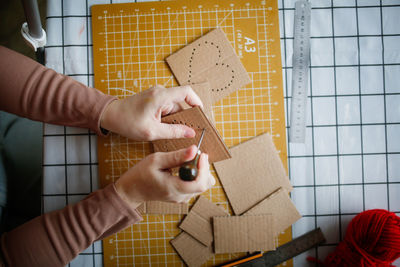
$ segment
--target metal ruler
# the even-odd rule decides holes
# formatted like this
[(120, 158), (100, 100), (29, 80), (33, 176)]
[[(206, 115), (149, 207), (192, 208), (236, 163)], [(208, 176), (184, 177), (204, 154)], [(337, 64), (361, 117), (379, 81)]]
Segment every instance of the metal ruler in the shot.
[(292, 93), (290, 119), (290, 126), (289, 141), (292, 143), (305, 143), (306, 117), (307, 98), (308, 88), (308, 74), (310, 51), (310, 30), (311, 8), (311, 4), (307, 1), (298, 1), (295, 3), (294, 26), (293, 59), (292, 82)]
[(270, 267), (275, 266), (288, 260), (326, 241), (324, 236), (320, 228), (317, 228), (279, 247), (275, 251), (271, 251), (264, 253), (261, 257), (259, 254), (248, 257), (222, 266), (223, 267), (233, 266), (248, 267)]

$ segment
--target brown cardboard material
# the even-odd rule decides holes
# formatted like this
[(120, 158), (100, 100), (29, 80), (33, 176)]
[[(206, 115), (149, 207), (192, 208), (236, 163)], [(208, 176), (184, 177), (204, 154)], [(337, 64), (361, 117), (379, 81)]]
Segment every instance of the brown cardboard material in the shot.
[(138, 206), (136, 210), (140, 212), (141, 214), (145, 214), (146, 212), (146, 204), (144, 201), (142, 204)]
[(186, 232), (192, 236), (203, 244), (207, 246), (211, 246), (213, 241), (212, 218), (216, 216), (225, 216), (229, 215), (226, 211), (214, 204), (204, 196), (200, 196), (188, 214), (182, 222), (179, 227)]
[(139, 206), (138, 210), (142, 213), (149, 214), (187, 214), (188, 212), (188, 204), (186, 203), (173, 203), (169, 202), (153, 201), (148, 201)]
[(244, 215), (270, 214), (272, 214), (274, 221), (274, 233), (276, 237), (295, 222), (301, 218), (300, 214), (291, 200), (287, 192), (284, 188), (280, 188), (258, 204), (245, 213)]
[(214, 163), (214, 166), (220, 180), (229, 200), (235, 214), (238, 215), (243, 213), (251, 208), (261, 201), (266, 197), (281, 187), (290, 192), (292, 188), (284, 168), (277, 151), (269, 134), (265, 133), (229, 149), (233, 158), (220, 162)]
[[(200, 98), (203, 104), (203, 110), (206, 115), (209, 119), (211, 121), (212, 121), (214, 125), (214, 119), (212, 105), (213, 98), (210, 90), (210, 86), (208, 82), (204, 82), (206, 83), (192, 84), (191, 85), (191, 86), (193, 90)], [(187, 109), (192, 107), (185, 102), (180, 103), (180, 104), (183, 109)]]
[(240, 252), (263, 251), (274, 250), (275, 246), (273, 230), (273, 218), (271, 214), (264, 214), (260, 215), (251, 215), (233, 216), (215, 217), (213, 218), (214, 232), (214, 239), (215, 253), (233, 253)]
[(223, 140), (213, 125), (206, 116), (200, 107), (194, 107), (163, 117), (161, 122), (168, 123), (184, 124), (193, 128), (196, 132), (196, 136), (192, 138), (175, 139), (159, 140), (153, 141), (154, 152), (160, 151), (164, 152), (173, 151), (188, 147), (194, 144), (197, 145), (203, 129), (206, 129), (200, 150), (209, 155), (209, 163), (220, 161), (231, 157), (230, 153)]
[(185, 232), (181, 232), (176, 238), (170, 241), (171, 244), (186, 264), (191, 267), (201, 266), (204, 263), (212, 256), (213, 256), (212, 247), (208, 247), (204, 245), (195, 239)]
[(173, 54), (166, 58), (166, 60), (180, 85), (193, 84), (208, 81), (210, 85), (214, 103), (237, 90), (243, 86), (251, 82), (250, 78), (244, 67), (240, 61), (229, 41), (224, 33), (220, 28), (216, 28)]

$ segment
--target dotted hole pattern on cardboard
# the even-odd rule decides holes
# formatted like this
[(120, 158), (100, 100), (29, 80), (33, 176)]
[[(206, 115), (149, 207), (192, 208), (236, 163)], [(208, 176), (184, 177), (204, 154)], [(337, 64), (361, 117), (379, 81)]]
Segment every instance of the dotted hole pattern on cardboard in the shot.
[(170, 121), (170, 124), (180, 124), (185, 125), (194, 129), (201, 129), (201, 126), (199, 125), (195, 125), (194, 123), (186, 122), (179, 120), (174, 119), (171, 123)]
[[(231, 69), (232, 74), (231, 79), (224, 87), (218, 88), (212, 88), (211, 91), (214, 92), (219, 92), (227, 89), (232, 85), (235, 78), (233, 69)], [(191, 56), (189, 60), (189, 68), (188, 81), (189, 85), (191, 83), (192, 73), (192, 66), (193, 58), (195, 54), (196, 50), (196, 48), (195, 46), (192, 50)], [(222, 54), (220, 49), (218, 45), (213, 42), (208, 42), (206, 39), (204, 42), (205, 45), (210, 45), (215, 47), (218, 51), (218, 57), (219, 61), (222, 57)], [(229, 69), (230, 68), (228, 64), (222, 63), (220, 65), (223, 66), (224, 66)], [(203, 43), (198, 43), (199, 48), (202, 44)], [(217, 62), (216, 61), (216, 66), (218, 66), (220, 64)]]

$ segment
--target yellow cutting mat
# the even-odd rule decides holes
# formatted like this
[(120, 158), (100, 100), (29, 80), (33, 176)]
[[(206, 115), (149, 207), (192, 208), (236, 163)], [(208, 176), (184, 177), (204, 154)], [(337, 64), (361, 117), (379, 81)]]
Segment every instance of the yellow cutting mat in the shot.
[[(281, 65), (278, 13), (277, 1), (245, 1), (239, 0), (231, 1), (192, 0), (188, 1), (177, 1), (100, 5), (92, 7), (93, 46), (95, 86), (105, 93), (123, 98), (158, 84), (168, 87), (176, 86), (177, 83), (164, 60), (169, 55), (214, 28), (219, 27), (224, 31), (250, 75), (252, 83), (214, 105), (213, 109), (217, 128), (228, 146), (235, 145), (264, 132), (269, 132), (272, 136), (285, 166), (287, 166), (286, 140)], [(159, 265), (183, 266), (182, 261), (168, 242), (181, 231), (177, 227), (183, 215), (145, 215), (143, 222), (134, 225), (117, 234), (105, 239), (103, 243), (105, 266)], [(142, 142), (135, 142), (111, 133), (110, 137), (98, 139), (98, 155), (100, 183), (104, 186), (118, 178), (122, 173), (150, 153), (150, 144)], [(218, 181), (216, 186), (204, 194), (215, 203), (230, 209), (221, 185)], [(235, 259), (244, 254), (218, 255), (207, 262), (209, 266)], [(291, 239), (291, 230), (279, 236), (279, 244), (287, 242)], [(286, 262), (284, 266), (291, 266), (292, 262)], [(252, 192), (242, 192), (248, 195)]]

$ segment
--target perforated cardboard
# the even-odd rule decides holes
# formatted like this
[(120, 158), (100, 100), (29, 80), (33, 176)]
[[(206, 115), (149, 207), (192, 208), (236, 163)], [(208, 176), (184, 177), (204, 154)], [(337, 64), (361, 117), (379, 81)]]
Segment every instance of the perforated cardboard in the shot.
[(270, 135), (266, 133), (251, 139), (245, 142), (231, 148), (230, 150), (232, 157), (231, 159), (214, 163), (215, 169), (221, 182), (235, 214), (239, 215), (250, 209), (269, 195), (281, 187), (285, 188), (286, 190), (291, 191), (292, 187), (287, 176), (284, 168)]
[(152, 201), (148, 201), (144, 203), (137, 209), (142, 213), (151, 214), (187, 214), (188, 212), (188, 204), (186, 203), (172, 203), (168, 202)]
[(265, 214), (261, 215), (251, 215), (233, 216), (215, 217), (213, 218), (214, 232), (214, 239), (215, 253), (232, 253), (239, 252), (262, 251), (274, 250), (275, 248), (273, 229), (273, 219), (271, 214)]
[(171, 244), (175, 249), (184, 262), (189, 266), (192, 267), (200, 266), (207, 261), (210, 257), (214, 255), (212, 251), (212, 247), (209, 247), (204, 245), (195, 239), (185, 232), (181, 232), (176, 238), (170, 241)]
[(218, 101), (247, 84), (251, 82), (250, 78), (247, 72), (237, 56), (233, 48), (224, 33), (220, 28), (216, 28), (168, 57), (166, 60), (177, 80), (182, 85), (193, 84), (208, 81), (210, 84), (210, 89), (213, 96), (213, 103)]
[(229, 215), (223, 208), (219, 207), (203, 196), (200, 196), (199, 198), (193, 206), (188, 214), (182, 222), (179, 227), (202, 243), (207, 246), (211, 246), (213, 241), (212, 218), (216, 216), (224, 216)]
[(280, 188), (258, 204), (244, 214), (245, 215), (270, 214), (273, 216), (274, 222), (274, 233), (276, 236), (294, 223), (302, 217), (291, 200), (287, 192), (284, 188)]
[(227, 159), (231, 157), (229, 151), (221, 137), (213, 125), (203, 112), (200, 107), (194, 107), (163, 117), (161, 122), (169, 123), (184, 124), (193, 128), (196, 132), (196, 136), (192, 138), (175, 139), (159, 140), (153, 141), (154, 152), (161, 151), (165, 152), (178, 150), (179, 149), (186, 148), (194, 144), (197, 145), (203, 129), (206, 129), (200, 149), (203, 152), (209, 154), (209, 162), (211, 163)]

